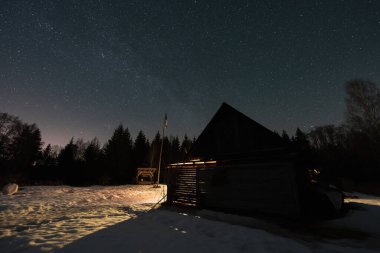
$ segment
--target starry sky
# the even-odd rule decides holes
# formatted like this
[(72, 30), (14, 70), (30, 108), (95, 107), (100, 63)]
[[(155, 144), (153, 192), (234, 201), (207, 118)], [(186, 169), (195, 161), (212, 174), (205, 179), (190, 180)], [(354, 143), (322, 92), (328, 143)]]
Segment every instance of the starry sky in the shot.
[(72, 137), (89, 140), (96, 136), (103, 143), (109, 139), (116, 126), (121, 123), (128, 127), (134, 138), (140, 129), (151, 139), (162, 126), (164, 114), (168, 114), (168, 134), (182, 136), (186, 133), (191, 137), (199, 135), (223, 101), (231, 105), (272, 130), (294, 132), (297, 126), (305, 130), (317, 125), (342, 123), (344, 116), (344, 82), (354, 78), (370, 79), (380, 85), (380, 1), (361, 0), (343, 1), (328, 0), (302, 1), (258, 0), (254, 1), (224, 0), (207, 1), (203, 0), (181, 1), (175, 0), (108, 0), (84, 1), (68, 0), (62, 1), (36, 0), (30, 1), (0, 0), (0, 111), (16, 115), (25, 121), (40, 126), (44, 143), (64, 145)]

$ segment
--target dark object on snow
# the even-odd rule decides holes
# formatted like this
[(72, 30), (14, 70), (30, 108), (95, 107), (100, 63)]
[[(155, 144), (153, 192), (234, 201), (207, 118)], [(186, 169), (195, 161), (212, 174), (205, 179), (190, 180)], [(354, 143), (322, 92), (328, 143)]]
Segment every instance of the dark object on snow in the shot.
[[(174, 164), (168, 166), (168, 191), (167, 202), (170, 204), (190, 206), (244, 214), (260, 213), (290, 217), (299, 217), (305, 213), (310, 214), (304, 210), (310, 210), (310, 198), (316, 199), (318, 195), (310, 185), (308, 171), (297, 163), (298, 154), (289, 147), (281, 137), (223, 102), (220, 108), (196, 141), (187, 161)], [(319, 201), (322, 209), (327, 202)]]
[(343, 192), (339, 189), (332, 185), (326, 185), (319, 183), (311, 183), (306, 187), (304, 189), (303, 196), (303, 214), (309, 216), (317, 216), (323, 218), (332, 218), (339, 217), (343, 209), (344, 201), (344, 197)]
[(15, 194), (18, 190), (18, 188), (19, 188), (17, 184), (13, 183), (10, 183), (6, 185), (2, 188), (2, 193), (5, 195), (11, 195)]

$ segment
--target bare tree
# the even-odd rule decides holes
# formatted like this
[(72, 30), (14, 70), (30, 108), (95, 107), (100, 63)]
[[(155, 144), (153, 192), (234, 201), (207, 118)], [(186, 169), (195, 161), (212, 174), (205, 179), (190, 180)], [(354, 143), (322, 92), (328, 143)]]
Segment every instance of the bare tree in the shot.
[(357, 79), (346, 82), (346, 91), (347, 95), (346, 100), (346, 117), (348, 126), (354, 131), (358, 131), (367, 134), (372, 138), (378, 139), (380, 135), (380, 89), (373, 82), (364, 80)]

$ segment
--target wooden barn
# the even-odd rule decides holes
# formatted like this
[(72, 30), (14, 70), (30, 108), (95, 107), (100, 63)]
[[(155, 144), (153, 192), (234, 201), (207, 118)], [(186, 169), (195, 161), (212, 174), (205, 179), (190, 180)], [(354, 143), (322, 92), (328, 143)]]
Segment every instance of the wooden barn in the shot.
[(259, 213), (296, 217), (300, 215), (301, 209), (299, 189), (299, 181), (302, 176), (295, 162), (295, 154), (286, 145), (281, 137), (225, 103), (224, 102), (196, 141), (187, 161), (172, 164), (168, 166), (168, 190), (167, 203), (175, 205), (180, 205), (234, 212), (246, 214)]

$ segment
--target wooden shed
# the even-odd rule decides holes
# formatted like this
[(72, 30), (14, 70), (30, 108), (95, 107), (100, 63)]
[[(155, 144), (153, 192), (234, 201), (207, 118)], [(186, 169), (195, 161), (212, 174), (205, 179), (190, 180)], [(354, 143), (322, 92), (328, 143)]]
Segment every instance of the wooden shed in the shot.
[(299, 177), (294, 159), (295, 155), (288, 148), (281, 137), (225, 103), (219, 109), (196, 141), (187, 161), (172, 164), (168, 166), (168, 195), (167, 200), (169, 204), (182, 205), (242, 213), (263, 213), (294, 217), (299, 215), (301, 211), (299, 197), (298, 177)]
[(156, 168), (137, 168), (137, 172), (135, 181), (136, 181), (137, 184), (154, 184), (154, 173), (156, 172)]

